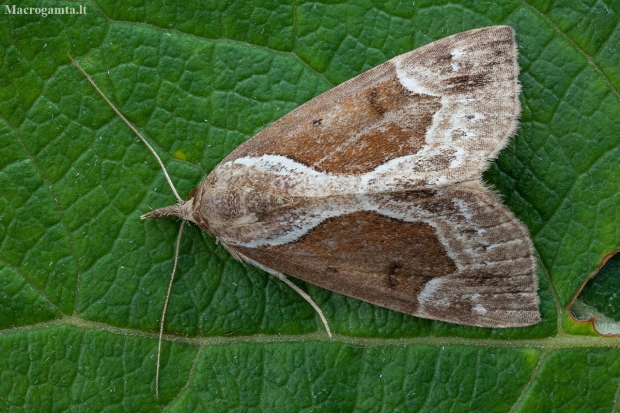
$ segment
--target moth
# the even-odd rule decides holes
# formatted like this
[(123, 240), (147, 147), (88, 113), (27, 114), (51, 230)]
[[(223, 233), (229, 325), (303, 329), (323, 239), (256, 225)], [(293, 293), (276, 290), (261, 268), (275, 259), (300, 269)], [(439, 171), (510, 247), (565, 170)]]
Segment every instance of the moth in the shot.
[(512, 327), (532, 325), (540, 321), (535, 255), (527, 228), (502, 203), (499, 196), (485, 185), (480, 176), (516, 132), (520, 113), (517, 53), (514, 30), (507, 26), (494, 26), (455, 34), (394, 58), (326, 92), (282, 117), (233, 151), (183, 200), (145, 214), (142, 218), (177, 216), (214, 236), (234, 258), (254, 265), (284, 280), (315, 307), (329, 332), (327, 320), (311, 298), (287, 279), (285, 274), (326, 289), (406, 314), (465, 325), (487, 327)]

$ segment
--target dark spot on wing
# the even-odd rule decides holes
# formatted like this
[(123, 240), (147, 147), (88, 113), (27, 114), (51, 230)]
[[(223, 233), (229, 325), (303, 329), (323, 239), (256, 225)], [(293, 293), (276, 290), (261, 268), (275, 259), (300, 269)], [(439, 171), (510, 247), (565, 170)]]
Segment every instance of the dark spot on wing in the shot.
[(466, 75), (462, 75), (449, 78), (444, 81), (445, 88), (444, 90), (449, 93), (465, 93), (477, 89), (484, 87), (489, 82), (485, 73), (478, 73), (480, 74)]
[(338, 269), (335, 266), (329, 265), (326, 267), (326, 271), (329, 273), (338, 273)]

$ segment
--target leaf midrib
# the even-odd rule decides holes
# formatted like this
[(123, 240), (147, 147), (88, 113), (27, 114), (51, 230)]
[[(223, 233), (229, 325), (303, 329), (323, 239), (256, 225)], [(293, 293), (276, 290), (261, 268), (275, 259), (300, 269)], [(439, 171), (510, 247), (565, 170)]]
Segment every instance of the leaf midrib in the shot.
[[(266, 335), (262, 334), (226, 337), (222, 336), (204, 337), (188, 337), (164, 333), (163, 341), (188, 344), (202, 348), (215, 345), (245, 343), (266, 344), (270, 343), (313, 342), (322, 341), (328, 343), (335, 343), (365, 347), (383, 347), (388, 346), (405, 347), (421, 345), (426, 345), (435, 347), (450, 346), (464, 346), (484, 348), (511, 348), (552, 350), (572, 348), (615, 348), (620, 347), (620, 337), (580, 335), (573, 335), (561, 332), (551, 337), (527, 339), (508, 339), (447, 337), (433, 336), (398, 338), (385, 338), (375, 337), (369, 338), (339, 334), (335, 333), (333, 339), (329, 338), (326, 333), (320, 331), (312, 333), (296, 335)], [(9, 329), (0, 332), (0, 337), (14, 334), (40, 330), (44, 329), (69, 326), (85, 330), (95, 330), (130, 337), (157, 340), (159, 336), (157, 332), (147, 332), (135, 329), (116, 327), (103, 323), (90, 321), (76, 316), (70, 316), (48, 322)]]

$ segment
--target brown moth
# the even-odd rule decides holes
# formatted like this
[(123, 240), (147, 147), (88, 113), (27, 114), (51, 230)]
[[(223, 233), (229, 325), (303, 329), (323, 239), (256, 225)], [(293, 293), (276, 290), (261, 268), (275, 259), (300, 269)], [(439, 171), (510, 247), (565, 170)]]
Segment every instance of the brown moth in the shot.
[(472, 326), (491, 327), (527, 326), (539, 322), (536, 263), (528, 230), (481, 180), (481, 175), (516, 131), (520, 111), (517, 54), (514, 29), (507, 26), (494, 26), (456, 34), (396, 57), (320, 95), (280, 119), (231, 152), (190, 195), (188, 200), (180, 202), (145, 214), (143, 218), (178, 216), (211, 234), (238, 260), (246, 261), (282, 279), (313, 305), (330, 333), (326, 319), (311, 298), (282, 275), (287, 274), (332, 291), (415, 316)]
[(415, 316), (474, 326), (505, 327), (530, 325), (539, 322), (536, 263), (527, 229), (481, 181), (481, 174), (515, 132), (520, 111), (517, 54), (513, 28), (498, 26), (462, 32), (399, 56), (340, 85), (297, 108), (237, 148), (221, 162), (191, 194), (189, 200), (145, 214), (143, 218), (177, 216), (214, 235), (235, 258), (255, 264), (269, 272), (284, 273), (333, 291)]

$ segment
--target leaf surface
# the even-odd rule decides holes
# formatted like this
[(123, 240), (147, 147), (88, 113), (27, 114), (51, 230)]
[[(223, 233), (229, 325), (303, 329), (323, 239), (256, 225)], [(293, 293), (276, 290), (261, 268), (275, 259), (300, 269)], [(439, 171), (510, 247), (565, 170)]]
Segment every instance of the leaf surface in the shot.
[[(375, 1), (295, 3), (287, 1), (167, 1), (132, 4), (108, 0), (92, 3), (41, 1), (27, 1), (15, 7), (87, 7), (86, 14), (9, 13), (4, 6), (0, 31), (0, 245), (0, 409), (18, 412), (107, 411), (142, 411), (501, 412), (608, 412), (617, 409), (620, 372), (619, 339), (597, 336), (589, 324), (574, 322), (567, 309), (584, 284), (620, 245), (618, 226), (620, 137), (620, 2), (591, 3), (570, 1), (432, 2)], [(159, 319), (171, 270), (178, 222), (171, 220), (140, 221), (141, 214), (175, 201), (155, 160), (71, 64), (65, 53), (70, 52), (118, 107), (153, 143), (183, 197), (230, 151), (275, 120), (315, 96), (395, 56), (459, 31), (498, 24), (512, 25), (517, 33), (522, 89), (521, 129), (483, 177), (500, 192), (506, 204), (530, 229), (538, 255), (542, 322), (529, 328), (495, 329), (472, 328), (414, 318), (300, 283), (322, 307), (337, 337), (330, 341), (310, 306), (285, 285), (259, 270), (235, 261), (216, 241), (193, 226), (186, 231), (166, 322), (160, 398), (155, 398), (155, 359)], [(618, 310), (603, 310), (608, 300), (586, 291), (582, 299), (617, 320)], [(598, 282), (600, 291), (613, 291), (618, 281), (610, 275)]]

